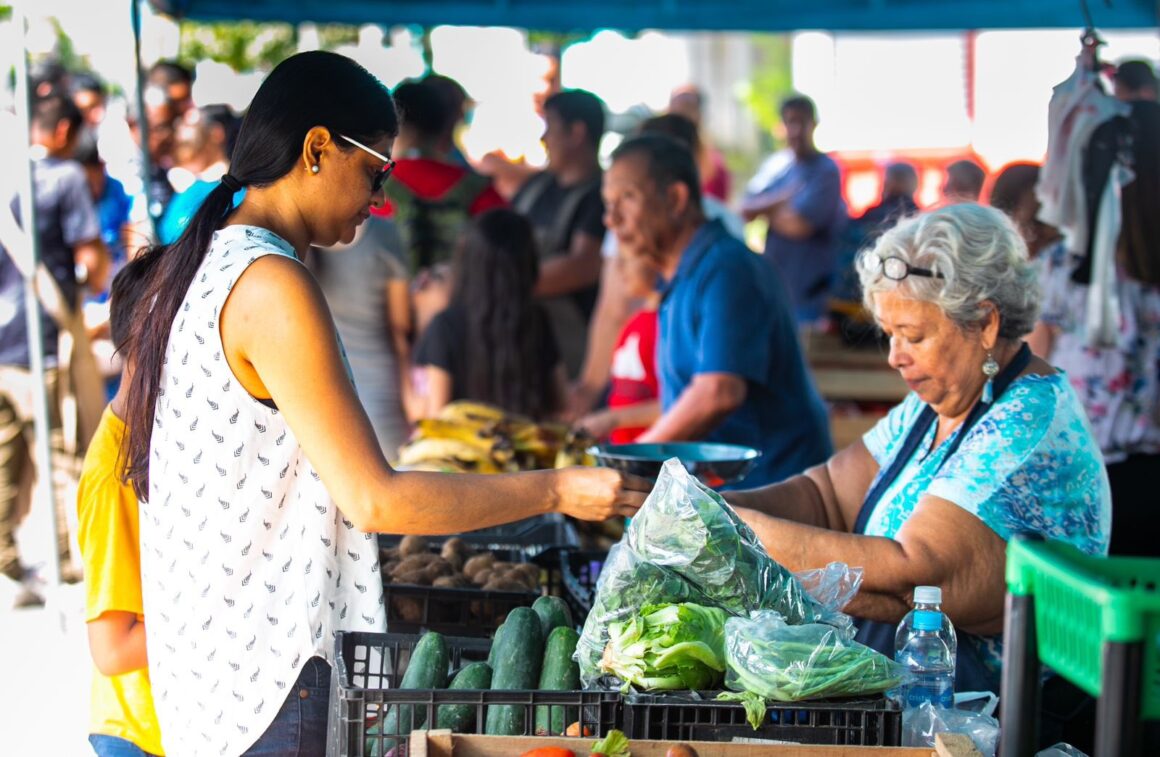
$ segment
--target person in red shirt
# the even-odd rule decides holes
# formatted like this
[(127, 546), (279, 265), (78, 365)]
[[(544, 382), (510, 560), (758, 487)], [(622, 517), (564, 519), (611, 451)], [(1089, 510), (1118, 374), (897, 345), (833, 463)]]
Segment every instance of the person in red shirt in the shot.
[(658, 324), (657, 313), (661, 297), (656, 288), (658, 274), (642, 262), (620, 256), (616, 263), (627, 289), (632, 297), (643, 300), (643, 305), (626, 323), (617, 340), (613, 355), (607, 408), (592, 413), (580, 419), (576, 425), (594, 436), (616, 444), (631, 443), (661, 415), (656, 360)]

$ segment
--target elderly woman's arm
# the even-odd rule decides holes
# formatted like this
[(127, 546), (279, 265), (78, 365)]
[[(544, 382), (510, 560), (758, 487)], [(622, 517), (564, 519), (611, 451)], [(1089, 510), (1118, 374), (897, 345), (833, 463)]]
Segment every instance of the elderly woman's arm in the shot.
[(895, 624), (909, 608), (914, 586), (934, 584), (943, 588), (943, 608), (959, 628), (971, 633), (990, 634), (1002, 631), (1004, 592), (1005, 542), (979, 519), (951, 502), (932, 496), (925, 496), (894, 540), (839, 532), (793, 522), (751, 510), (739, 509), (739, 513), (754, 530), (772, 556), (787, 568), (796, 571), (819, 567), (837, 559), (865, 570), (861, 591), (845, 609), (852, 615)]
[(798, 523), (838, 531), (851, 532), (864, 499), (879, 467), (860, 439), (837, 453), (826, 462), (780, 483), (757, 489), (723, 493), (726, 500), (736, 507), (741, 507)]

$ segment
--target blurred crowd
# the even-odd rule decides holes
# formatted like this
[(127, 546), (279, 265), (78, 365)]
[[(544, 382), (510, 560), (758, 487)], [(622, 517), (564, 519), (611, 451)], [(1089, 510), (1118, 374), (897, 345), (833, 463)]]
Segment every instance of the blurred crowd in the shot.
[[(704, 387), (679, 368), (685, 349), (658, 331), (657, 311), (667, 291), (662, 266), (645, 264), (674, 234), (648, 200), (612, 186), (600, 149), (607, 127), (605, 104), (588, 91), (558, 89), (528, 103), (543, 119), (547, 164), (542, 171), (492, 153), (473, 166), (456, 142), (473, 102), (457, 81), (433, 74), (401, 83), (393, 92), (401, 123), (383, 196), (350, 244), (315, 250), (307, 261), (329, 303), (359, 393), (388, 458), (407, 440), (414, 423), (458, 398), (486, 402), (537, 420), (559, 420), (615, 442), (721, 437), (719, 421), (754, 399), (761, 375), (741, 373), (751, 388), (731, 397), (729, 383)], [(108, 334), (107, 289), (113, 275), (147, 243), (176, 241), (201, 203), (229, 170), (231, 150), (244, 117), (222, 104), (194, 102), (192, 71), (167, 60), (148, 69), (142, 110), (115, 99), (99, 77), (43, 62), (31, 71), (33, 156), (40, 255), (69, 306), (84, 314), (84, 344), (91, 356), (59, 355), (58, 333), (68, 331), (67, 318), (47, 317), (44, 348), (55, 393), (58, 365), (93, 366), (111, 397), (121, 370)], [(765, 234), (759, 257), (777, 273), (776, 300), (794, 335), (803, 329), (836, 329), (848, 336), (864, 322), (854, 268), (856, 255), (898, 220), (920, 212), (917, 168), (906, 162), (883, 163), (880, 202), (852, 217), (843, 199), (843, 168), (813, 142), (820, 116), (810, 98), (796, 94), (781, 103), (778, 137), (784, 144), (742, 186), (707, 133), (704, 92), (687, 85), (673, 91), (668, 110), (637, 125), (636, 135), (658, 135), (692, 156), (705, 219), (734, 241)], [(31, 415), (26, 390), (29, 358), (20, 291), (22, 266), (9, 243), (0, 265), (0, 301), (8, 316), (0, 327), (0, 362), (5, 378), (0, 397), (0, 572), (17, 582), (25, 575), (13, 535), (30, 458)], [(1046, 272), (1060, 267), (1060, 230), (1041, 220), (1041, 166), (1019, 162), (991, 174), (975, 159), (965, 156), (946, 165), (940, 204), (987, 202), (1011, 216)], [(1110, 79), (1126, 125), (1105, 133), (1106, 152), (1123, 149), (1126, 128), (1143, 163), (1154, 159), (1156, 75), (1148, 62), (1120, 64)], [(824, 459), (831, 451), (824, 410), (803, 414), (806, 431), (788, 437), (809, 454), (789, 466), (795, 469)], [(720, 334), (729, 349), (801, 363), (798, 342), (783, 335), (756, 346)], [(1058, 318), (1037, 331), (1035, 345), (1046, 357), (1067, 349), (1066, 328)], [(1155, 257), (1154, 220), (1127, 210), (1130, 234)], [(1134, 444), (1109, 431), (1106, 451), (1132, 458)], [(808, 375), (793, 400), (822, 407)], [(696, 399), (711, 410), (708, 420), (679, 410)], [(722, 435), (769, 449), (748, 429)], [(781, 421), (759, 432), (767, 436), (788, 434)], [(768, 396), (784, 394), (785, 385), (771, 376)], [(1149, 261), (1138, 276), (1150, 286), (1154, 264)], [(1158, 444), (1160, 434), (1135, 435)]]

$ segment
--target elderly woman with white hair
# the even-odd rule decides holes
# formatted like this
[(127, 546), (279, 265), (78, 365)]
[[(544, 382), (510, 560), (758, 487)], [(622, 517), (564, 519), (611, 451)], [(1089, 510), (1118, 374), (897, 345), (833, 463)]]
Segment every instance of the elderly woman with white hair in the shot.
[(912, 392), (867, 434), (823, 464), (769, 487), (726, 494), (774, 557), (793, 570), (816, 568), (836, 559), (865, 569), (862, 590), (846, 610), (859, 618), (859, 639), (892, 656), (895, 626), (911, 606), (914, 586), (941, 586), (944, 609), (960, 633), (956, 689), (998, 691), (1005, 588), (1005, 542), (1015, 534), (1030, 533), (1070, 543), (1089, 554), (1106, 554), (1110, 530), (1110, 491), (1100, 452), (1078, 398), (1064, 376), (1031, 354), (1023, 339), (1036, 323), (1040, 294), (1024, 243), (1010, 221), (999, 210), (963, 203), (902, 221), (861, 254), (858, 264), (865, 304), (890, 342), (889, 360)]

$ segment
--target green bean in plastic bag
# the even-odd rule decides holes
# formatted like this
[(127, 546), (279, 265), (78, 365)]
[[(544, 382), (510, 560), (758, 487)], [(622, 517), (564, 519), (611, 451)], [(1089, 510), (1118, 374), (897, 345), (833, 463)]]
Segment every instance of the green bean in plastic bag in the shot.
[(725, 633), (726, 685), (729, 689), (758, 695), (766, 699), (788, 702), (824, 698), (863, 696), (881, 693), (900, 685), (909, 675), (906, 668), (872, 649), (853, 640), (833, 626), (817, 623), (791, 625), (776, 611), (756, 611), (748, 618), (733, 617), (727, 620)]

